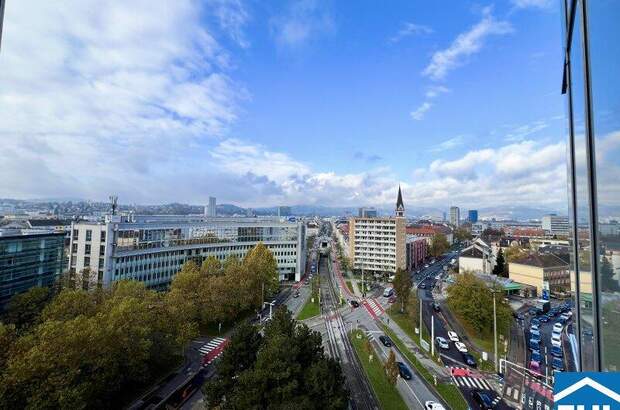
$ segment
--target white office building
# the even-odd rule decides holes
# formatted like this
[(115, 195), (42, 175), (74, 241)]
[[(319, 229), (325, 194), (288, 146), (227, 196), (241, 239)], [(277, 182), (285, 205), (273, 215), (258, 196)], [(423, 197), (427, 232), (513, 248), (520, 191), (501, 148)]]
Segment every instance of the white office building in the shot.
[(451, 207), (450, 208), (450, 222), (453, 226), (458, 227), (459, 227), (460, 223), (460, 210), (457, 206), (453, 206)]
[(209, 201), (208, 206), (205, 207), (205, 216), (211, 217), (215, 217), (217, 216), (216, 203), (216, 198), (214, 197), (209, 197)]
[(552, 214), (543, 216), (542, 221), (542, 228), (547, 234), (554, 235), (568, 235), (569, 229), (569, 224), (567, 216), (560, 216)]
[(209, 256), (214, 256), (223, 262), (229, 255), (236, 255), (241, 258), (258, 243), (262, 242), (270, 249), (277, 261), (280, 280), (300, 280), (304, 272), (306, 250), (305, 227), (303, 223), (285, 221), (278, 218), (217, 218), (200, 216), (117, 216), (106, 216), (105, 221), (99, 222), (82, 221), (73, 223), (71, 231), (69, 270), (75, 277), (84, 280), (82, 272), (89, 272), (88, 285), (109, 287), (114, 281), (129, 279), (145, 282), (148, 287), (165, 288), (186, 261), (193, 260), (200, 263)]

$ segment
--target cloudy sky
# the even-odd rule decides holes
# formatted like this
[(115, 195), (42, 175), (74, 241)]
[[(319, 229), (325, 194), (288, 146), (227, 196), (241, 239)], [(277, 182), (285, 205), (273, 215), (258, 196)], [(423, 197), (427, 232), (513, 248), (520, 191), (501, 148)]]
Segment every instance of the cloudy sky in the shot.
[(400, 182), (407, 205), (446, 207), (453, 204), (468, 207), (511, 205), (566, 207), (564, 106), (560, 93), (562, 60), (560, 15), (553, 0), (508, 0), (501, 2), (467, 2), (392, 1), (388, 7), (375, 2), (202, 0), (150, 1), (25, 0), (7, 2), (0, 60), (0, 197), (25, 198), (67, 197), (103, 200), (115, 192), (123, 203), (159, 203), (175, 201), (202, 204), (211, 196), (243, 206), (267, 206), (279, 204), (368, 205), (380, 206), (393, 203)]

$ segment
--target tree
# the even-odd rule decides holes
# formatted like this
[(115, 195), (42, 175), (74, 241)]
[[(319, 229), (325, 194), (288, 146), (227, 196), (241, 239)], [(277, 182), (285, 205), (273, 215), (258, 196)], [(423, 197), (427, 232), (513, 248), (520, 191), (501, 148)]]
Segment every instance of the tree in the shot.
[[(262, 286), (264, 285), (266, 295), (273, 295), (279, 290), (279, 276), (277, 267), (277, 263), (271, 251), (261, 242), (260, 242), (246, 254), (243, 262), (244, 266), (256, 281), (257, 291), (262, 292)], [(263, 298), (262, 294), (258, 294), (260, 300), (259, 303), (262, 304)]]
[(400, 302), (400, 312), (403, 313), (408, 302), (408, 298), (413, 284), (412, 282), (411, 275), (403, 269), (399, 268), (396, 271), (395, 276), (393, 282), (393, 287), (397, 297)]
[(222, 265), (220, 261), (214, 256), (209, 256), (202, 264), (200, 270), (203, 275), (213, 275), (217, 276), (222, 274)]
[(52, 296), (50, 289), (46, 287), (33, 287), (23, 293), (13, 296), (8, 303), (4, 317), (6, 322), (15, 325), (18, 330), (27, 328), (33, 325), (37, 322), (42, 311)]
[(454, 235), (455, 239), (460, 242), (463, 241), (470, 240), (472, 239), (472, 235), (470, 231), (463, 227), (460, 227), (455, 230)]
[(396, 358), (394, 352), (390, 349), (387, 361), (384, 365), (384, 368), (387, 376), (388, 382), (392, 385), (396, 384), (399, 373), (398, 365), (396, 363)]
[(518, 245), (510, 245), (506, 250), (504, 254), (506, 262), (510, 263), (515, 261), (526, 255), (527, 255), (527, 251), (525, 249)]
[(498, 254), (496, 258), (496, 263), (491, 274), (502, 277), (507, 277), (506, 273), (507, 273), (506, 267), (504, 259), (504, 255), (502, 249), (500, 248), (498, 252)]
[(407, 313), (410, 319), (416, 327), (420, 327), (419, 320), (419, 304), (416, 292), (410, 292), (407, 305), (406, 307)]
[(614, 275), (613, 267), (609, 260), (606, 256), (603, 256), (601, 262), (601, 267), (600, 269), (601, 273), (602, 287), (602, 291), (609, 292), (616, 292), (620, 291), (620, 286), (617, 280), (613, 277)]
[(433, 235), (430, 251), (431, 255), (435, 257), (441, 256), (448, 248), (449, 250), (450, 245), (447, 240), (445, 234), (437, 233)]
[(201, 308), (204, 308), (204, 297), (205, 281), (198, 265), (191, 260), (184, 263), (180, 272), (176, 274), (170, 286), (170, 290), (166, 295), (169, 304), (176, 313), (177, 317), (185, 317), (188, 321), (201, 322)]
[(91, 316), (96, 312), (97, 306), (97, 302), (93, 295), (86, 291), (79, 289), (75, 290), (69, 289), (65, 289), (54, 298), (53, 302), (49, 304), (43, 309), (42, 316), (43, 321), (53, 320), (64, 321), (72, 319), (80, 315)]

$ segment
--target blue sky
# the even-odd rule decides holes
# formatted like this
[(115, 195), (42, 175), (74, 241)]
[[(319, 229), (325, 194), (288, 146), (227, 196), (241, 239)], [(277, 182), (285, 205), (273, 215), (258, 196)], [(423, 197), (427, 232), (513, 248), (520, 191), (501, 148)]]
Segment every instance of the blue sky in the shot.
[(0, 169), (9, 182), (0, 187), (0, 196), (25, 198), (69, 196), (100, 200), (115, 192), (123, 202), (155, 203), (177, 201), (203, 204), (208, 196), (247, 206), (265, 206), (277, 204), (384, 205), (393, 203), (398, 183), (402, 183), (406, 203), (444, 208), (453, 204), (468, 207), (503, 205), (564, 206), (566, 200), (563, 102), (560, 91), (562, 61), (560, 16), (554, 0), (519, 0), (499, 2), (447, 2), (393, 1), (388, 6), (369, 1), (180, 1), (160, 6), (138, 0), (90, 7), (87, 1), (68, 1), (61, 7), (8, 3), (0, 62), (6, 75), (0, 77), (0, 139), (6, 148), (0, 155)]

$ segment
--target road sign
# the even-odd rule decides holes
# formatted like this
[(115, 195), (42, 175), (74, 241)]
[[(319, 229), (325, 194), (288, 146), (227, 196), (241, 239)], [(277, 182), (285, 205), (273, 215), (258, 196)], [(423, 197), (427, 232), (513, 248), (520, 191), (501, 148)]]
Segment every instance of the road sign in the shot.
[(548, 281), (543, 281), (542, 298), (544, 300), (549, 300), (550, 296), (549, 283)]

